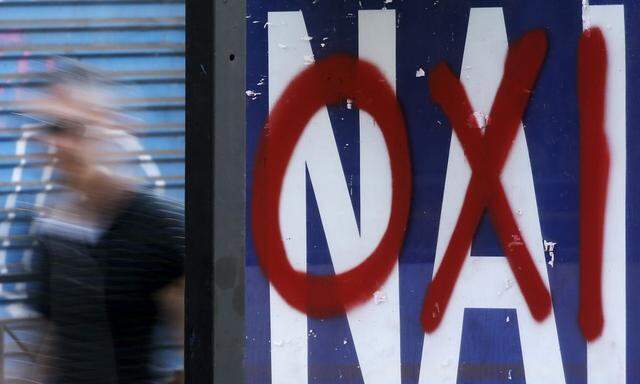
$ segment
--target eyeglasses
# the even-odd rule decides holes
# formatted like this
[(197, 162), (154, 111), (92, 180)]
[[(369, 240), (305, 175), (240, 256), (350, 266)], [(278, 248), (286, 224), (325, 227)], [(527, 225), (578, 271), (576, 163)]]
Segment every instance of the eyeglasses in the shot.
[(47, 135), (66, 135), (81, 136), (85, 134), (86, 128), (84, 124), (80, 122), (72, 120), (64, 119), (59, 119), (53, 122), (44, 124), (42, 127), (42, 132)]

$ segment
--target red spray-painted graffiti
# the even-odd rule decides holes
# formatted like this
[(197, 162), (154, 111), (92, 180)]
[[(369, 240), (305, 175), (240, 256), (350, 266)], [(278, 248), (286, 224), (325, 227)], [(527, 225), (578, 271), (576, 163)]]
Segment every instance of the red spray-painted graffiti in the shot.
[(544, 31), (537, 30), (528, 33), (510, 48), (506, 59), (503, 77), (495, 98), (487, 123), (486, 132), (482, 134), (473, 116), (473, 110), (462, 85), (445, 64), (439, 65), (431, 71), (429, 78), (431, 94), (434, 102), (442, 108), (449, 119), (473, 170), (459, 218), (439, 269), (428, 289), (422, 313), (422, 323), (427, 332), (435, 330), (442, 319), (484, 209), (488, 209), (511, 268), (534, 318), (541, 321), (550, 313), (551, 303), (550, 296), (537, 270), (517, 225), (500, 179), (500, 175), (520, 125), (520, 121), (547, 50), (547, 41)]
[[(382, 74), (372, 64), (344, 55), (335, 55), (314, 64), (298, 75), (288, 86), (271, 112), (256, 155), (252, 203), (253, 231), (259, 262), (266, 276), (287, 303), (310, 316), (325, 317), (340, 314), (368, 300), (389, 276), (400, 253), (409, 213), (412, 182), (407, 136), (403, 117), (394, 93)], [(388, 149), (392, 179), (391, 214), (387, 228), (375, 250), (360, 264), (351, 270), (332, 276), (318, 276), (296, 271), (287, 258), (279, 222), (279, 202), (286, 170), (296, 145), (305, 127), (316, 111), (326, 105), (337, 103), (350, 98), (355, 105), (371, 114), (378, 123)], [(509, 49), (501, 83), (495, 98), (484, 135), (479, 129), (463, 86), (444, 63), (430, 71), (429, 85), (434, 102), (443, 109), (460, 141), (473, 171), (459, 218), (439, 269), (428, 289), (422, 313), (422, 323), (427, 332), (435, 331), (441, 321), (482, 213), (488, 209), (511, 268), (534, 318), (541, 322), (551, 311), (551, 298), (535, 265), (520, 233), (499, 178), (547, 51), (546, 34), (539, 29), (526, 34)], [(581, 177), (580, 228), (581, 242), (580, 325), (587, 340), (597, 339), (604, 324), (601, 293), (604, 216), (609, 168), (609, 153), (604, 128), (604, 99), (606, 80), (606, 48), (601, 31), (594, 29), (584, 32), (580, 41), (578, 69), (578, 92), (580, 107)]]
[[(407, 136), (403, 117), (394, 92), (380, 71), (372, 64), (344, 55), (336, 55), (319, 62), (302, 72), (288, 86), (273, 109), (264, 130), (256, 157), (254, 176), (253, 213), (253, 231), (260, 264), (269, 280), (288, 303), (295, 308), (313, 316), (329, 316), (339, 314), (358, 304), (369, 300), (391, 272), (398, 258), (403, 241), (410, 208), (412, 180)], [(295, 147), (305, 127), (316, 111), (325, 105), (336, 103), (350, 98), (355, 105), (371, 114), (381, 129), (389, 154), (392, 179), (391, 214), (387, 228), (378, 245), (368, 258), (355, 268), (334, 276), (317, 276), (295, 271), (287, 258), (279, 224), (279, 200), (285, 173)]]
[(580, 159), (581, 163), (580, 176), (580, 240), (580, 255), (581, 259), (580, 280), (580, 303), (579, 322), (586, 340), (594, 340), (601, 334), (604, 323), (602, 295), (602, 265), (604, 233), (604, 223), (610, 163), (610, 158), (604, 126), (605, 106), (604, 98), (605, 94), (607, 61), (605, 40), (600, 29), (592, 29), (584, 32), (579, 42), (578, 59), (578, 96), (580, 115)]

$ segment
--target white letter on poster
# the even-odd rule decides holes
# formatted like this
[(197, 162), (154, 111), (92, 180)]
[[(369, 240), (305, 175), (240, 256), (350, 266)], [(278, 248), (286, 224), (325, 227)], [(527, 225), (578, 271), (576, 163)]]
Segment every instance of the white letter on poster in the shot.
[(605, 126), (610, 152), (610, 169), (605, 218), (602, 282), (602, 296), (604, 319), (604, 328), (600, 337), (587, 345), (588, 384), (624, 384), (626, 380), (626, 171), (626, 71), (624, 9), (624, 5), (604, 5), (600, 6), (585, 6), (583, 16), (585, 28), (600, 27), (606, 41), (608, 66), (605, 104)]
[[(359, 231), (327, 109), (322, 107), (309, 123), (295, 149), (285, 176), (280, 204), (280, 222), (287, 255), (293, 266), (300, 271), (306, 271), (307, 248), (306, 231), (306, 168), (309, 172), (329, 250), (336, 273), (340, 273), (356, 266), (374, 250), (386, 229), (390, 215), (391, 197), (391, 173), (388, 152), (381, 132), (368, 114), (360, 111), (360, 182), (361, 230)], [(373, 299), (349, 312), (347, 316), (364, 382), (368, 384), (397, 384), (401, 383), (400, 364), (400, 334), (398, 265), (380, 289), (386, 301), (377, 305)], [(271, 348), (272, 384), (304, 384), (308, 382), (308, 335), (306, 315), (290, 307), (271, 286), (270, 295)], [(269, 77), (269, 107), (274, 105), (290, 81), (314, 60), (302, 12), (270, 12), (268, 21)], [(375, 64), (395, 89), (395, 11), (391, 10), (359, 11), (359, 56)], [(379, 363), (382, 355), (386, 363)]]
[[(455, 384), (457, 380), (463, 320), (465, 308), (516, 308), (526, 379), (527, 383), (550, 383), (559, 384), (565, 382), (554, 314), (539, 323), (533, 319), (504, 257), (472, 257), (468, 254), (441, 324), (435, 332), (425, 335), (419, 382), (423, 384)], [(488, 115), (501, 79), (508, 46), (505, 25), (501, 8), (471, 8), (461, 73), (460, 77), (475, 111)], [(532, 173), (524, 130), (521, 125), (501, 177), (509, 203), (513, 210), (518, 213), (515, 217), (535, 264), (545, 283), (549, 287)], [(471, 172), (459, 141), (454, 133), (451, 141), (434, 268), (434, 276), (439, 267), (461, 209)]]

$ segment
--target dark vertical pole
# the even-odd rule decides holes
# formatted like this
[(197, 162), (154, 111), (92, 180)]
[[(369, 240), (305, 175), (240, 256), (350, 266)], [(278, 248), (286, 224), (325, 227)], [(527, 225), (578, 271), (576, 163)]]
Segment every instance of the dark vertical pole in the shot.
[(213, 60), (214, 48), (214, 1), (187, 0), (186, 5), (186, 181), (185, 201), (186, 215), (186, 260), (185, 264), (186, 280), (185, 379), (188, 384), (213, 384), (214, 337), (213, 326), (213, 307), (214, 303), (212, 282), (214, 271), (213, 255), (214, 209), (213, 205), (215, 184), (214, 175), (214, 99), (213, 84), (214, 64)]
[(219, 384), (243, 384), (244, 311), (245, 197), (245, 55), (246, 8), (244, 0), (215, 0), (215, 68), (214, 81), (215, 101), (214, 105), (215, 145), (215, 178), (217, 182), (215, 188), (214, 204), (216, 208), (214, 220), (214, 255), (215, 268), (214, 291), (214, 368), (214, 383)]

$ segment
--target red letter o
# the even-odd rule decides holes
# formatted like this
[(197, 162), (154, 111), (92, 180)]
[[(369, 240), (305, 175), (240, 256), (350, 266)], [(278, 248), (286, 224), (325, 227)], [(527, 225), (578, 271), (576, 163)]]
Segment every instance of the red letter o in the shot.
[[(263, 130), (255, 161), (252, 209), (252, 229), (259, 262), (268, 279), (283, 298), (293, 307), (312, 316), (324, 317), (343, 313), (351, 307), (369, 300), (390, 274), (400, 253), (409, 214), (412, 183), (407, 135), (402, 113), (392, 89), (380, 71), (372, 64), (344, 55), (334, 55), (311, 66), (294, 78), (275, 105)], [(352, 100), (356, 106), (370, 114), (379, 125), (387, 146), (391, 165), (392, 189), (391, 213), (387, 228), (377, 247), (362, 263), (350, 270), (333, 276), (318, 276), (296, 271), (287, 258), (279, 224), (279, 200), (286, 170), (294, 149), (305, 127), (316, 111), (326, 105), (340, 102), (348, 98)]]

